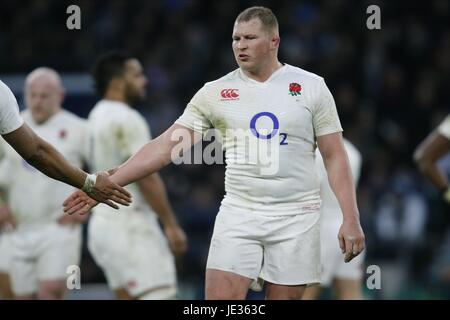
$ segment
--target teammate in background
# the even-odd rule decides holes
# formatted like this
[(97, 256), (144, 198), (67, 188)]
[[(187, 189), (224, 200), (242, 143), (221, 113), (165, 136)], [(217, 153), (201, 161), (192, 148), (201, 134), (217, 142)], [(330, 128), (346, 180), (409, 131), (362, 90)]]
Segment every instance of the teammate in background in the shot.
[(16, 152), (30, 164), (46, 175), (54, 179), (84, 190), (93, 199), (105, 203), (114, 208), (119, 208), (114, 202), (124, 205), (128, 205), (131, 201), (130, 195), (121, 187), (116, 184), (110, 182), (106, 175), (88, 174), (79, 169), (74, 167), (68, 163), (60, 153), (52, 146), (33, 132), (33, 131), (23, 120), (20, 116), (17, 102), (11, 90), (0, 80), (0, 133), (5, 140), (13, 147)]
[[(174, 299), (177, 291), (175, 264), (171, 249), (176, 256), (186, 251), (186, 236), (178, 224), (167, 198), (164, 184), (159, 175), (155, 174), (147, 176), (127, 187), (134, 200), (130, 207), (120, 209), (119, 213), (106, 207), (95, 208), (89, 224), (88, 239), (88, 246), (94, 258), (104, 271), (109, 285), (115, 292), (118, 299)], [(118, 166), (139, 150), (151, 138), (149, 128), (145, 119), (131, 106), (145, 98), (147, 81), (143, 73), (142, 67), (138, 60), (123, 53), (111, 52), (99, 58), (94, 68), (93, 75), (97, 91), (101, 98), (90, 113), (88, 118), (93, 145), (92, 154), (92, 166), (99, 171)], [(164, 236), (158, 223), (158, 216), (162, 223), (166, 237)]]
[[(201, 139), (201, 135), (213, 126), (222, 133), (226, 162), (225, 185), (226, 193), (217, 216), (206, 268), (206, 299), (245, 299), (251, 284), (260, 279), (267, 281), (266, 299), (301, 299), (307, 284), (320, 282), (320, 242), (319, 229), (320, 191), (315, 166), (316, 142), (322, 155), (332, 189), (338, 200), (344, 216), (339, 233), (339, 241), (346, 263), (365, 250), (364, 235), (360, 225), (354, 186), (346, 152), (342, 142), (341, 127), (333, 98), (322, 77), (280, 62), (277, 57), (280, 40), (277, 19), (269, 8), (253, 7), (244, 11), (237, 17), (232, 34), (232, 46), (239, 68), (215, 81), (207, 83), (196, 93), (180, 118), (167, 131), (144, 146), (110, 177), (121, 185), (127, 185), (159, 170), (178, 157), (178, 150), (184, 151)], [(65, 210), (69, 213), (83, 213), (96, 203), (80, 192), (76, 192), (65, 201)], [(279, 170), (266, 171), (267, 163), (255, 160), (253, 155), (257, 147), (280, 146), (272, 150), (280, 155), (270, 161), (270, 167)], [(244, 138), (236, 132), (248, 132)]]
[(437, 165), (439, 159), (440, 159), (450, 152), (450, 114), (444, 120), (417, 148), (414, 154), (414, 159), (423, 175), (427, 178), (440, 193), (443, 200), (450, 205), (450, 184), (448, 178), (442, 170)]
[[(303, 299), (307, 300), (318, 299), (323, 287), (332, 287), (334, 298), (342, 300), (353, 300), (362, 299), (362, 283), (364, 256), (364, 252), (348, 263), (344, 263), (341, 257), (341, 252), (335, 237), (342, 222), (342, 213), (340, 209), (339, 204), (329, 185), (327, 174), (320, 152), (316, 152), (316, 167), (318, 172), (320, 183), (320, 193), (322, 201), (320, 222), (322, 271), (322, 280), (321, 284), (314, 285), (307, 287)], [(344, 139), (344, 146), (347, 152), (355, 186), (359, 179), (361, 167), (361, 154), (348, 140)]]
[[(4, 144), (5, 155), (0, 165), (0, 184), (8, 195), (8, 200), (1, 209), (0, 226), (8, 227), (10, 231), (3, 234), (0, 255), (4, 261), (1, 272), (9, 274), (12, 286), (12, 290), (16, 299), (63, 299), (66, 288), (67, 268), (72, 265), (79, 265), (82, 238), (80, 222), (86, 218), (82, 216), (75, 217), (63, 214), (61, 205), (65, 197), (73, 190), (71, 186), (49, 179), (22, 159), (12, 148)], [(25, 98), (27, 109), (22, 114), (23, 119), (32, 130), (49, 142), (74, 166), (80, 167), (87, 161), (89, 149), (89, 139), (86, 121), (61, 108), (64, 97), (64, 90), (59, 76), (54, 70), (47, 68), (38, 68), (27, 76), (25, 84)]]

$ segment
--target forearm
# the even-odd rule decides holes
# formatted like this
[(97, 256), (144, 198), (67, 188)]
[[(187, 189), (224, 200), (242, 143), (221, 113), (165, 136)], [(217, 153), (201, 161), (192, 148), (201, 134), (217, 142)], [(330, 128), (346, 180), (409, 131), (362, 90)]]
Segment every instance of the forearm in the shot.
[(43, 173), (52, 178), (71, 185), (80, 189), (83, 187), (86, 177), (86, 173), (80, 169), (73, 166), (53, 147), (42, 139), (38, 138), (40, 140), (37, 147), (36, 152), (29, 157), (24, 159), (29, 163)]
[[(130, 158), (111, 176), (111, 180), (122, 186), (130, 184), (158, 171), (168, 164), (177, 156), (173, 150), (188, 150), (196, 141), (193, 131), (182, 126), (174, 124), (164, 133), (145, 145), (134, 155)], [(181, 136), (183, 139), (179, 139)]]
[(151, 206), (160, 219), (164, 226), (172, 225), (178, 222), (177, 221), (169, 202), (164, 184), (158, 173), (156, 173), (146, 177), (142, 179), (137, 182), (140, 188), (141, 192), (149, 206)]
[(79, 169), (69, 164), (65, 158), (51, 145), (37, 135), (25, 124), (21, 127), (12, 133), (3, 136), (8, 143), (29, 163), (43, 173), (52, 178), (71, 185), (77, 188), (82, 188), (86, 177), (86, 173)]
[(141, 180), (141, 179), (158, 171), (168, 164), (170, 163), (170, 156), (165, 149), (165, 145), (161, 145), (162, 141), (159, 141), (160, 137), (153, 140), (145, 145), (133, 156), (120, 166), (116, 172), (111, 177), (111, 181), (112, 181), (122, 186), (125, 186), (131, 183)]
[(351, 171), (347, 156), (344, 150), (343, 150), (338, 153), (328, 157), (324, 157), (324, 162), (327, 172), (329, 184), (338, 201), (342, 211), (344, 220), (359, 220), (359, 214), (357, 206), (355, 188)]

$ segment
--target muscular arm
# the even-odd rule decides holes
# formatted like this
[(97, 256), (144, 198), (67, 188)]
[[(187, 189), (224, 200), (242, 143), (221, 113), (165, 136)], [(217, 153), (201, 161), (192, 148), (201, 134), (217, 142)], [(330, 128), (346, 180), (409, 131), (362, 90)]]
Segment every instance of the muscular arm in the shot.
[(82, 188), (86, 177), (86, 173), (79, 169), (69, 164), (61, 154), (51, 145), (35, 134), (31, 128), (29, 128), (27, 124), (23, 124), (20, 128), (10, 133), (3, 135), (3, 138), (29, 163), (45, 174), (50, 177), (78, 188)]
[(337, 198), (344, 216), (344, 220), (355, 220), (359, 221), (359, 214), (356, 202), (355, 188), (348, 158), (342, 141), (342, 137), (341, 133), (334, 133), (318, 137), (317, 140), (318, 146), (322, 156), (327, 173), (330, 186)]
[(201, 134), (194, 134), (194, 131), (178, 124), (173, 124), (169, 129), (159, 136), (146, 144), (134, 155), (129, 159), (111, 176), (111, 180), (122, 186), (130, 184), (158, 171), (168, 164), (176, 158), (175, 154), (181, 149), (185, 151), (189, 149), (193, 144), (201, 139)]
[(437, 132), (433, 132), (416, 148), (414, 155), (414, 159), (420, 170), (425, 177), (439, 190), (444, 190), (449, 187), (449, 182), (446, 176), (437, 165), (438, 160), (450, 151), (450, 140), (449, 140)]
[(317, 137), (318, 146), (322, 156), (327, 173), (330, 186), (339, 202), (343, 215), (343, 222), (338, 234), (339, 244), (342, 251), (345, 255), (345, 262), (349, 262), (357, 255), (364, 250), (365, 246), (364, 234), (360, 225), (358, 208), (357, 207), (355, 189), (348, 157), (343, 144), (341, 133), (334, 133)]

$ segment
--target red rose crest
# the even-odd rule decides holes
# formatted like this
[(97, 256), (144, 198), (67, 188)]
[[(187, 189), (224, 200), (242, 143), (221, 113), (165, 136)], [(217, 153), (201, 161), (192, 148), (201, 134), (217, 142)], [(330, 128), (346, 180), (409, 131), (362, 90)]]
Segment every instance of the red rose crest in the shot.
[(292, 96), (297, 96), (301, 94), (301, 92), (302, 88), (300, 84), (296, 83), (290, 83), (289, 86), (289, 94)]

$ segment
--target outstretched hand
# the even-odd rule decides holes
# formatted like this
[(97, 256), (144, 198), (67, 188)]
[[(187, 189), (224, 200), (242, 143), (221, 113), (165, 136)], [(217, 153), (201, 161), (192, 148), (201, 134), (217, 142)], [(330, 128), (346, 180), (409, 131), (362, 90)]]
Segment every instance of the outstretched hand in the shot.
[(124, 189), (124, 188), (109, 180), (107, 172), (102, 172), (97, 175), (96, 183), (90, 192), (86, 194), (90, 197), (98, 202), (104, 203), (117, 210), (119, 207), (116, 203), (127, 206), (131, 203), (131, 194)]
[(77, 190), (70, 195), (64, 202), (63, 205), (64, 212), (70, 215), (75, 214), (83, 215), (89, 213), (89, 211), (99, 203), (99, 202), (91, 198), (84, 192), (80, 190)]

